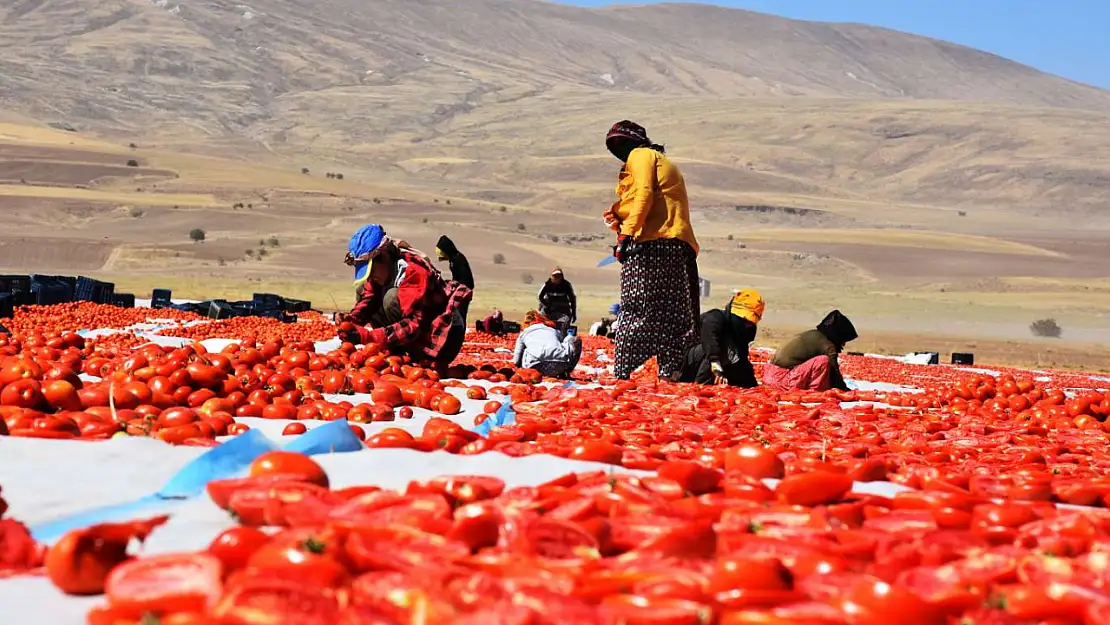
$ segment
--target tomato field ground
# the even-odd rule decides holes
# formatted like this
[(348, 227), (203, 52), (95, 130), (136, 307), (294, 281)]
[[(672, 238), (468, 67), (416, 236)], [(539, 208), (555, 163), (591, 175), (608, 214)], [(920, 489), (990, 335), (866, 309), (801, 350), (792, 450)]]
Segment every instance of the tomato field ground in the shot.
[[(843, 357), (852, 392), (790, 393), (657, 383), (650, 364), (630, 382), (616, 382), (603, 369), (613, 350), (606, 339), (587, 337), (585, 355), (573, 382), (545, 381), (510, 366), (514, 338), (472, 334), (447, 379), (371, 348), (339, 344), (329, 321), (309, 314), (293, 325), (252, 317), (213, 322), (180, 312), (71, 304), (18, 310), (0, 344), (0, 574), (4, 622), (123, 624), (406, 624), (426, 623), (957, 624), (1110, 624), (1109, 380), (1081, 373), (914, 365), (886, 357)], [(758, 372), (767, 352), (752, 353)]]

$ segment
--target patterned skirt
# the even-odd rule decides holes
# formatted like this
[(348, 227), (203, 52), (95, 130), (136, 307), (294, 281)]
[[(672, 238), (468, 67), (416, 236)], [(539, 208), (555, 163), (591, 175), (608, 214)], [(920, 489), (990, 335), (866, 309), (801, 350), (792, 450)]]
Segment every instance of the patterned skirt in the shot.
[(614, 373), (618, 379), (628, 379), (633, 371), (653, 357), (657, 357), (660, 377), (664, 379), (681, 370), (686, 349), (699, 340), (698, 323), (700, 316), (700, 292), (695, 250), (684, 242), (676, 239), (659, 239), (631, 244), (621, 270), (621, 314), (616, 339)]

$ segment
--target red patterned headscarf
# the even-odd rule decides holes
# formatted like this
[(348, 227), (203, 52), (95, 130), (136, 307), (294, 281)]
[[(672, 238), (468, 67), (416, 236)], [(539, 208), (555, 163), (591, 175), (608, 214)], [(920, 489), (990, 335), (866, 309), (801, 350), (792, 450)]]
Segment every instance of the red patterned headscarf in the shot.
[(648, 146), (651, 142), (647, 135), (645, 128), (629, 120), (624, 120), (614, 124), (611, 128), (606, 137), (606, 142), (618, 138), (627, 140), (635, 143), (637, 147)]
[(647, 147), (662, 153), (665, 152), (664, 146), (652, 142), (648, 136), (645, 128), (629, 120), (624, 120), (614, 124), (611, 128), (606, 136), (606, 145), (612, 151), (614, 147), (613, 140), (622, 140), (630, 142), (634, 148)]

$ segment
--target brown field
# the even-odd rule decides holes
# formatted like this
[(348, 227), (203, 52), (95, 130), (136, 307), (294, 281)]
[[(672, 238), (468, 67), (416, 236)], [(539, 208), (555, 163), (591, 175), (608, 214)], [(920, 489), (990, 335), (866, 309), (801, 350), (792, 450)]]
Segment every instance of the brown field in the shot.
[[(58, 151), (54, 131), (26, 128), (16, 141), (0, 142), (0, 171), (41, 171), (49, 184), (0, 184), (0, 207), (9, 217), (10, 230), (0, 237), (0, 265), (5, 271), (82, 273), (113, 280), (120, 291), (144, 295), (157, 286), (172, 288), (179, 297), (244, 297), (255, 291), (277, 292), (312, 301), (320, 309), (346, 308), (352, 301), (348, 270), (340, 261), (349, 232), (373, 220), (430, 254), (439, 235), (447, 232), (469, 257), (479, 281), (473, 317), (495, 306), (517, 316), (534, 306), (536, 292), (554, 265), (561, 266), (578, 289), (583, 322), (600, 316), (617, 297), (618, 266), (596, 269), (610, 242), (593, 211), (558, 211), (549, 200), (521, 205), (508, 195), (449, 193), (304, 175), (274, 167), (171, 152), (131, 150), (85, 138), (85, 145)], [(855, 318), (862, 331), (861, 348), (886, 352), (972, 350), (985, 362), (1105, 368), (1105, 311), (1110, 310), (1110, 278), (1101, 231), (1052, 230), (1007, 234), (992, 216), (960, 218), (958, 231), (941, 229), (939, 219), (925, 226), (870, 227), (876, 207), (860, 201), (782, 203), (807, 210), (699, 210), (702, 274), (713, 282), (713, 294), (702, 307), (724, 304), (730, 289), (749, 285), (763, 290), (769, 307), (760, 343), (772, 344), (836, 306)], [(1040, 317), (1057, 317), (1068, 340), (1031, 339), (1027, 324)], [(194, 227), (206, 231), (206, 241), (193, 244), (187, 235)], [(144, 165), (136, 169), (111, 165), (134, 156)], [(579, 192), (587, 187), (568, 182), (546, 182)], [(410, 167), (443, 165), (442, 160), (409, 162)], [(905, 214), (929, 211), (910, 205)]]
[[(429, 253), (440, 234), (449, 234), (468, 256), (478, 279), (474, 314), (497, 306), (516, 316), (535, 305), (535, 293), (554, 266), (562, 266), (579, 293), (582, 322), (600, 316), (616, 298), (619, 267), (596, 268), (612, 241), (598, 216), (611, 203), (618, 165), (604, 150), (603, 133), (614, 120), (631, 118), (643, 123), (683, 170), (690, 190), (692, 218), (703, 250), (698, 265), (714, 289), (702, 307), (723, 305), (734, 287), (758, 287), (768, 301), (765, 336), (811, 325), (833, 307), (854, 318), (868, 348), (897, 353), (976, 344), (983, 360), (1104, 368), (1110, 312), (1110, 93), (959, 46), (861, 25), (809, 23), (691, 4), (593, 9), (519, 0), (509, 12), (483, 0), (431, 3), (330, 0), (315, 11), (285, 0), (257, 0), (247, 9), (232, 0), (192, 3), (179, 12), (145, 1), (53, 0), (0, 7), (0, 93), (11, 93), (0, 113), (0, 271), (82, 273), (110, 279), (142, 296), (154, 287), (169, 287), (184, 297), (243, 296), (260, 289), (312, 300), (319, 308), (349, 307), (352, 294), (342, 252), (353, 229), (374, 221)], [(1064, 328), (1064, 340), (1032, 340), (1029, 323), (1050, 316)], [(650, 54), (627, 33), (650, 33)], [(200, 244), (188, 237), (197, 227), (207, 235)]]

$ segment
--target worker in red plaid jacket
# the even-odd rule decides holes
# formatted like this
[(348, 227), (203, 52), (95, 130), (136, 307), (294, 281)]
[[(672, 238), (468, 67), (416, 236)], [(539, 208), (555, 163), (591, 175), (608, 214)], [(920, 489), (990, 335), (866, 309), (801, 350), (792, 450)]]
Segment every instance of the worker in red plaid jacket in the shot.
[(440, 367), (448, 366), (460, 352), (465, 333), (465, 325), (459, 310), (472, 299), (472, 290), (459, 282), (445, 279), (434, 267), (427, 256), (413, 249), (402, 241), (393, 242), (379, 224), (369, 224), (352, 235), (345, 262), (354, 268), (357, 302), (349, 314), (339, 316), (339, 338), (357, 344), (379, 344), (396, 354), (408, 354), (418, 361), (430, 361)]

